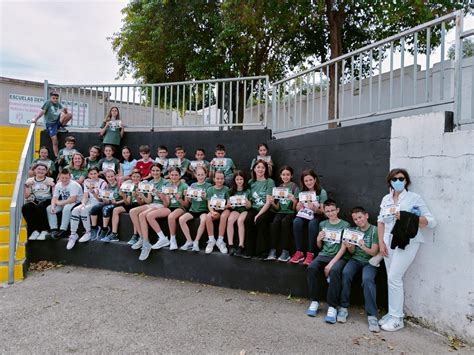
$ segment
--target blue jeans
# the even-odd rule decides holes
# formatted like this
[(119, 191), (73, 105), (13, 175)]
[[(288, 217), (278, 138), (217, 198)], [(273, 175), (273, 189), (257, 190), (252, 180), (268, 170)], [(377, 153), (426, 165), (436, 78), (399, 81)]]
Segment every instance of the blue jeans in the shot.
[[(326, 282), (326, 278), (324, 274), (324, 267), (329, 264), (333, 257), (318, 255), (308, 267), (307, 270), (307, 279), (310, 295), (310, 300), (320, 302), (324, 297), (321, 286)], [(335, 308), (339, 305), (341, 289), (341, 278), (342, 272), (346, 263), (345, 259), (339, 259), (332, 267), (329, 273), (330, 282), (329, 283), (326, 300), (329, 306)]]
[(377, 316), (376, 293), (376, 288), (375, 279), (377, 272), (377, 268), (366, 262), (359, 261), (351, 258), (343, 269), (342, 277), (341, 306), (346, 308), (349, 307), (349, 303), (352, 279), (362, 269), (362, 282), (365, 304), (365, 309), (368, 316)]
[(309, 221), (305, 219), (300, 217), (296, 217), (293, 222), (293, 230), (295, 239), (296, 251), (303, 251), (303, 232), (305, 224), (308, 224), (308, 252), (314, 253), (316, 249), (316, 240), (318, 232), (319, 224), (319, 220), (316, 216), (314, 219)]

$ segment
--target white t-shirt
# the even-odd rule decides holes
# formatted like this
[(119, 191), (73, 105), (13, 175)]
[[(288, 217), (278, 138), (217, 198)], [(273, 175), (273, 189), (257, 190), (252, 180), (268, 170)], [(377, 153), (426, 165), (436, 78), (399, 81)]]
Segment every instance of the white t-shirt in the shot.
[(73, 196), (77, 196), (77, 198), (76, 202), (80, 202), (82, 200), (83, 192), (81, 185), (75, 181), (71, 180), (68, 185), (65, 186), (60, 182), (56, 185), (53, 194), (53, 198), (57, 198), (60, 200), (66, 200), (70, 197)]
[(84, 192), (89, 192), (89, 199), (88, 203), (92, 204), (96, 204), (99, 203), (99, 202), (91, 191), (91, 186), (95, 185), (94, 189), (101, 191), (105, 190), (107, 188), (107, 184), (104, 180), (100, 178), (96, 181), (93, 181), (89, 178), (84, 181)]

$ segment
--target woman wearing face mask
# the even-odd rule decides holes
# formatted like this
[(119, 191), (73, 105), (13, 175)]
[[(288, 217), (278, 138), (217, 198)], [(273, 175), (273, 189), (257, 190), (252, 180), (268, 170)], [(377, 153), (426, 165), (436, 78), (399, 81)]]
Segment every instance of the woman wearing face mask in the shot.
[[(388, 286), (388, 293), (389, 313), (378, 321), (384, 331), (395, 331), (404, 328), (403, 317), (404, 292), (403, 285), (403, 278), (408, 268), (415, 258), (421, 243), (423, 243), (423, 237), (421, 229), (425, 227), (432, 228), (436, 227), (436, 222), (422, 198), (417, 194), (407, 190), (411, 182), (408, 172), (404, 169), (397, 168), (391, 170), (388, 175), (386, 181), (390, 191), (382, 200), (380, 213), (378, 217), (378, 235), (382, 237), (379, 241), (380, 251), (384, 258), (387, 272)], [(403, 248), (396, 246), (393, 250), (391, 246), (393, 237), (392, 230), (397, 220), (400, 220), (400, 211), (410, 212), (419, 216), (419, 228), (415, 237), (409, 240), (409, 244)]]

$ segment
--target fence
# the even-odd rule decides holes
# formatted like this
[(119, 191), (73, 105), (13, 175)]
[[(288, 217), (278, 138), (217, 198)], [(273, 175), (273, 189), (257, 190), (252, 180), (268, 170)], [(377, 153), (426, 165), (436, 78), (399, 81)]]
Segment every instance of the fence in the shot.
[(124, 123), (129, 127), (155, 130), (166, 129), (186, 129), (204, 127), (219, 129), (239, 126), (256, 127), (267, 127), (269, 76), (255, 76), (251, 77), (179, 82), (158, 84), (112, 85), (49, 85), (45, 83), (48, 89), (58, 91), (65, 106), (73, 111), (73, 126), (82, 127), (99, 127), (110, 108), (114, 106), (118, 107), (124, 119)]
[[(455, 122), (458, 126), (461, 122), (462, 90), (462, 59), (461, 40), (473, 34), (472, 30), (463, 32), (463, 11), (457, 11), (339, 57), (272, 84), (272, 131), (276, 133), (318, 126), (337, 127), (344, 121), (405, 110), (449, 104), (454, 104)], [(449, 27), (455, 27), (454, 91), (445, 93), (447, 73), (447, 43), (446, 34)], [(439, 92), (433, 92), (433, 49), (439, 45)], [(384, 73), (383, 66), (384, 59), (388, 59), (389, 70)], [(470, 115), (474, 116), (474, 108)]]

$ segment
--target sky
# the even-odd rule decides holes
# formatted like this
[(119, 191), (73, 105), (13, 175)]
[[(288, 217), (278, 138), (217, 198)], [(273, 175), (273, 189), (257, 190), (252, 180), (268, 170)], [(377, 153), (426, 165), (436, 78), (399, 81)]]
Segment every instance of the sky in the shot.
[[(127, 4), (127, 0), (0, 0), (0, 76), (42, 82), (47, 79), (50, 83), (65, 85), (70, 84), (98, 84), (135, 83), (131, 77), (116, 80), (119, 68), (116, 56), (112, 49), (111, 43), (107, 38), (120, 29), (122, 16), (121, 11)], [(471, 15), (465, 22), (465, 29), (474, 28), (474, 19)], [(454, 41), (454, 34), (451, 30), (446, 48)], [(408, 55), (405, 60), (405, 65), (409, 65), (413, 61)], [(383, 71), (388, 70), (389, 64), (386, 59)], [(422, 55), (418, 60), (423, 66), (424, 60)], [(439, 54), (435, 53), (433, 55), (439, 58)]]
[(127, 4), (128, 0), (0, 0), (0, 76), (41, 82), (45, 80), (57, 84), (134, 83), (132, 78), (116, 81), (119, 66), (110, 42), (106, 39), (121, 28), (122, 10)]

